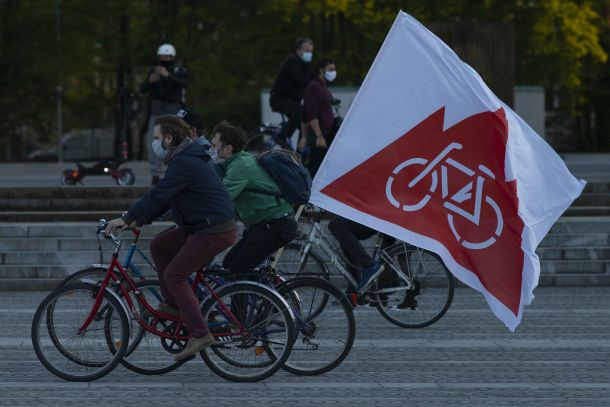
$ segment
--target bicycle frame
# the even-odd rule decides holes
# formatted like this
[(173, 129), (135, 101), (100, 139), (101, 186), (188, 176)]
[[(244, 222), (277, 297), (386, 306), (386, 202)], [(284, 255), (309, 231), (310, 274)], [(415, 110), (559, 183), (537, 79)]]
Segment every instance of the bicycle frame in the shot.
[[(112, 256), (112, 260), (107, 270), (106, 275), (99, 285), (99, 289), (93, 306), (88, 316), (77, 332), (82, 335), (99, 312), (103, 298), (104, 293), (108, 288), (111, 281), (116, 284), (123, 297), (127, 303), (128, 309), (142, 328), (151, 333), (162, 338), (169, 339), (188, 340), (188, 336), (179, 335), (185, 323), (179, 318), (159, 312), (150, 305), (137, 287), (135, 283), (118, 260), (118, 252), (122, 243), (119, 240), (115, 251)], [(208, 281), (202, 278), (201, 274), (197, 272), (197, 276), (193, 284), (203, 283), (208, 291), (210, 296), (216, 300), (222, 311), (235, 326), (243, 337), (245, 329), (243, 325), (220, 298)], [(135, 294), (138, 302), (149, 312), (153, 315), (153, 326), (160, 320), (165, 320), (171, 323), (176, 323), (176, 326), (171, 334), (159, 330), (148, 325), (136, 309), (134, 303), (129, 295), (133, 291)], [(118, 269), (118, 275), (113, 271)], [(127, 282), (127, 287), (122, 283)], [(113, 238), (116, 244), (117, 240)], [(221, 333), (217, 336), (223, 336)]]
[[(314, 221), (313, 226), (303, 247), (299, 268), (301, 267), (306, 254), (311, 250), (312, 245), (317, 245), (329, 258), (330, 265), (335, 267), (352, 288), (358, 288), (358, 283), (346, 267), (351, 265), (349, 261), (331, 239), (324, 231), (320, 225), (320, 214), (316, 214)], [(408, 290), (413, 287), (410, 276), (408, 276), (399, 268), (394, 266), (391, 258), (384, 249), (381, 248), (383, 236), (378, 234), (372, 257), (375, 258), (379, 257), (383, 260), (385, 265), (389, 267), (400, 279), (404, 281), (406, 285), (398, 289), (380, 289), (378, 293), (403, 290)], [(296, 217), (297, 220), (301, 216), (302, 210), (298, 210)], [(410, 263), (408, 266), (408, 273), (412, 275)], [(281, 251), (278, 255), (278, 260), (281, 255)]]

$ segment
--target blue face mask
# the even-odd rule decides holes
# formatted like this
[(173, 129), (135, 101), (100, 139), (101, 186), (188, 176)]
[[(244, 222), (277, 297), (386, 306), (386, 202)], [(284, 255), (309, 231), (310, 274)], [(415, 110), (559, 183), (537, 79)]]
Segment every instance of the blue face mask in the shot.
[(168, 153), (168, 151), (163, 145), (163, 140), (159, 139), (154, 139), (152, 143), (152, 149), (155, 155), (160, 159), (165, 159)]
[(304, 52), (303, 51), (301, 58), (304, 62), (310, 62), (312, 61), (313, 53), (308, 51)]

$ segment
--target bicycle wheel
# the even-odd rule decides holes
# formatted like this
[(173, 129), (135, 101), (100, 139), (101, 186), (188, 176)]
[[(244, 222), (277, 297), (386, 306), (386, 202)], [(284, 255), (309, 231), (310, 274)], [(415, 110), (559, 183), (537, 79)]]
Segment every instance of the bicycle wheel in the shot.
[[(381, 260), (385, 263), (386, 269), (374, 284), (368, 294), (373, 300), (382, 316), (395, 325), (406, 328), (421, 328), (429, 325), (439, 320), (447, 311), (452, 301), (454, 293), (454, 279), (438, 255), (427, 250), (403, 243), (397, 243), (384, 250), (381, 255)], [(401, 277), (397, 271), (401, 272), (405, 277)]]
[[(173, 339), (166, 339), (149, 332), (132, 317), (131, 334), (128, 346), (125, 354), (121, 361), (122, 365), (135, 372), (146, 375), (158, 375), (170, 372), (181, 366), (185, 361), (175, 362), (174, 355), (184, 349), (186, 342)], [(136, 283), (140, 294), (153, 308), (157, 308), (162, 301), (160, 286), (158, 280), (147, 280)], [(160, 320), (153, 326), (160, 331), (173, 332), (175, 322)], [(145, 309), (143, 305), (139, 302), (134, 291), (130, 291), (130, 297), (142, 316)]]
[(356, 332), (355, 320), (351, 304), (346, 296), (332, 284), (320, 278), (302, 277), (297, 277), (282, 284), (277, 290), (289, 303), (295, 316), (295, 324), (298, 336), (288, 359), (285, 363), (283, 369), (293, 374), (310, 376), (323, 374), (336, 368), (347, 356), (352, 348)]
[(286, 279), (290, 279), (299, 276), (320, 277), (330, 281), (330, 273), (328, 267), (322, 259), (311, 247), (307, 253), (303, 253), (307, 242), (298, 243), (294, 242), (285, 246), (277, 264), (278, 273)]
[(133, 185), (135, 181), (135, 175), (131, 169), (122, 169), (124, 170), (120, 170), (120, 175), (118, 178), (114, 178), (117, 185), (122, 186), (129, 185)]
[(216, 374), (230, 381), (243, 382), (252, 382), (261, 380), (271, 376), (282, 366), (290, 354), (295, 338), (294, 320), (289, 306), (278, 293), (256, 283), (238, 282), (221, 287), (217, 292), (218, 300), (212, 298), (203, 305), (202, 310), (205, 319), (209, 322), (210, 330), (221, 345), (209, 347), (199, 353), (208, 367)]
[(79, 328), (86, 320), (95, 303), (99, 287), (86, 283), (74, 283), (56, 290), (47, 296), (39, 306), (33, 318), (31, 333), (34, 350), (41, 363), (52, 373), (63, 379), (71, 381), (91, 381), (102, 377), (114, 369), (124, 355), (129, 337), (128, 318), (120, 302), (108, 291), (104, 292), (98, 312), (84, 333), (79, 333)]

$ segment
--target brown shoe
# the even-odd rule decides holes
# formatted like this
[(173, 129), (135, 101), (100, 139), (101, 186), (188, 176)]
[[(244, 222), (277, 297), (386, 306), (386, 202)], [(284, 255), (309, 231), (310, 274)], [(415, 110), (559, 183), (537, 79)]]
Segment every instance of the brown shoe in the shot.
[[(166, 303), (162, 303), (156, 310), (156, 311), (164, 313), (174, 317), (179, 317), (180, 315), (178, 309)], [(149, 318), (153, 318), (153, 314), (146, 309), (143, 314), (143, 317), (147, 319)]]
[(194, 338), (190, 338), (184, 350), (174, 356), (176, 361), (179, 361), (191, 356), (204, 349), (212, 345), (217, 344), (212, 334), (208, 332), (208, 334), (202, 337)]

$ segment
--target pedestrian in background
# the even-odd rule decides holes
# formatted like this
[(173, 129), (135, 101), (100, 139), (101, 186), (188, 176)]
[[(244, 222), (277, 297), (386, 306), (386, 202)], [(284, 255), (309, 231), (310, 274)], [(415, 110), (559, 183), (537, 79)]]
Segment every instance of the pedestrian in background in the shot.
[(162, 44), (157, 51), (157, 64), (149, 70), (145, 80), (141, 85), (139, 89), (141, 93), (149, 95), (150, 99), (150, 114), (148, 126), (147, 142), (150, 173), (152, 177), (152, 185), (156, 184), (162, 174), (163, 165), (163, 161), (157, 158), (151, 150), (153, 139), (154, 122), (158, 116), (166, 114), (175, 114), (185, 105), (185, 96), (187, 84), (187, 73), (185, 67), (175, 62), (176, 54), (176, 49), (170, 44)]
[(283, 62), (271, 89), (269, 102), (272, 111), (284, 114), (287, 118), (287, 122), (284, 126), (282, 132), (281, 143), (284, 148), (290, 148), (289, 140), (293, 133), (300, 127), (301, 109), (301, 102), (303, 97), (303, 93), (310, 80), (310, 65), (313, 55), (313, 41), (308, 38), (300, 37), (296, 39), (293, 50), (286, 58)]
[(309, 84), (304, 92), (301, 136), (298, 146), (298, 150), (302, 152), (308, 149), (308, 157), (305, 164), (310, 173), (313, 178), (317, 172), (326, 153), (328, 146), (332, 140), (332, 132), (334, 121), (334, 117), (332, 107), (332, 96), (327, 86), (336, 79), (336, 70), (335, 63), (328, 59), (322, 59), (316, 65), (316, 69), (317, 75)]

